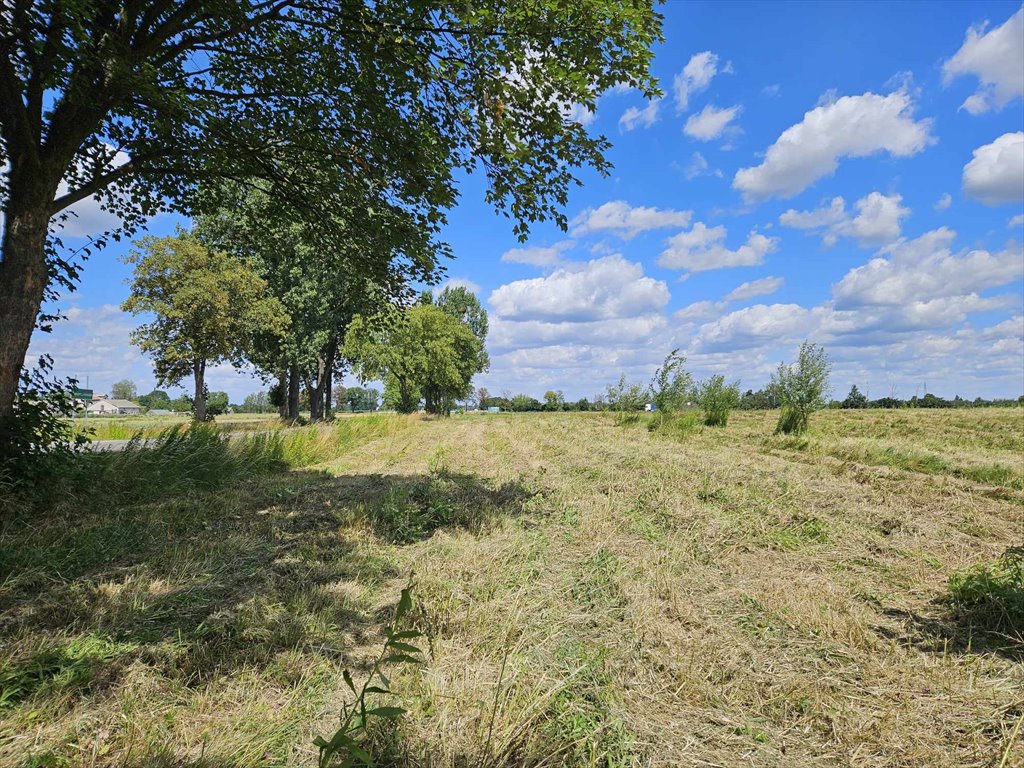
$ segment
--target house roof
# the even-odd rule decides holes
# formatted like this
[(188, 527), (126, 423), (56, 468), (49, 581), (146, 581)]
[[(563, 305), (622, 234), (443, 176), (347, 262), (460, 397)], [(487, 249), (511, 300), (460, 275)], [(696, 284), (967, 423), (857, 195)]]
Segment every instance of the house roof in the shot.
[(120, 399), (105, 399), (103, 400), (94, 401), (91, 405), (97, 406), (101, 403), (107, 403), (118, 408), (142, 408), (139, 404), (126, 400)]

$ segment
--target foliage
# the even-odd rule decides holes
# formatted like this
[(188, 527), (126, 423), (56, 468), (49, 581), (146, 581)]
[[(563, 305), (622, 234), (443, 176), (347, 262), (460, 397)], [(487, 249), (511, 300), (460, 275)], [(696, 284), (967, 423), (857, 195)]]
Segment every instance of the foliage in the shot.
[(805, 341), (800, 346), (796, 363), (791, 365), (781, 364), (772, 378), (770, 386), (782, 409), (776, 428), (776, 433), (801, 435), (807, 430), (810, 414), (825, 407), (828, 401), (831, 365), (823, 347)]
[(229, 407), (229, 398), (227, 393), (222, 391), (216, 391), (212, 392), (207, 392), (206, 399), (207, 412), (211, 415), (221, 415), (227, 412)]
[(958, 615), (983, 631), (1003, 636), (1014, 641), (1024, 640), (1024, 547), (1010, 547), (999, 558), (956, 573), (949, 580), (949, 600)]
[[(13, 343), (0, 346), (0, 415), (9, 415), (23, 354), (48, 285), (76, 277), (69, 259), (47, 259), (45, 244), (50, 218), (91, 197), (130, 231), (162, 208), (193, 214), (218, 206), (216, 195), (199, 203), (195, 191), (199, 179), (254, 179), (269, 185), (278, 220), (299, 219), (314, 225), (324, 253), (343, 248), (363, 226), (410, 240), (432, 239), (445, 223), (444, 211), (457, 201), (457, 177), (483, 167), (488, 201), (515, 219), (515, 233), (524, 238), (532, 222), (553, 218), (565, 228), (564, 204), (581, 166), (608, 173), (607, 142), (567, 116), (573, 104), (592, 110), (603, 91), (629, 85), (650, 99), (660, 94), (649, 71), (652, 45), (660, 40), (660, 17), (649, 2), (594, 0), (537, 6), (532, 0), (450, 3), (380, 0), (373, 2), (240, 3), (206, 0), (184, 3), (126, 3), (98, 0), (85, 3), (20, 3), (4, 17), (5, 86), (0, 94), (0, 165), (10, 166), (0, 190), (7, 221), (1, 262), (11, 267), (0, 272), (0, 324)], [(367, 249), (364, 262), (387, 257)]]
[(392, 696), (391, 683), (384, 671), (384, 667), (417, 665), (422, 663), (422, 651), (410, 642), (423, 635), (420, 631), (413, 629), (401, 629), (404, 620), (413, 609), (413, 581), (411, 576), (401, 594), (393, 621), (386, 630), (384, 646), (372, 664), (366, 680), (358, 690), (348, 669), (343, 671), (344, 682), (356, 698), (353, 702), (343, 704), (338, 729), (328, 738), (317, 736), (313, 742), (319, 749), (319, 768), (330, 768), (334, 766), (373, 766), (374, 758), (367, 750), (367, 733), (373, 721), (393, 722), (407, 711), (397, 706), (368, 706), (369, 696)]
[(272, 410), (273, 406), (271, 405), (268, 393), (264, 391), (253, 393), (246, 396), (238, 410), (243, 413), (263, 413)]
[(409, 413), (415, 410), (421, 397), (426, 399), (428, 412), (448, 414), (455, 399), (464, 398), (472, 392), (471, 378), (478, 371), (480, 342), (466, 324), (434, 305), (418, 304), (407, 309), (396, 318), (380, 319), (357, 317), (353, 322), (346, 337), (343, 353), (352, 363), (362, 380), (381, 379), (385, 380), (385, 401), (401, 412)]
[(870, 405), (867, 398), (858, 388), (855, 383), (846, 397), (841, 404), (841, 408), (846, 409), (859, 409), (866, 408)]
[(679, 354), (679, 350), (675, 349), (667, 355), (662, 365), (657, 369), (649, 387), (650, 397), (652, 403), (660, 413), (666, 415), (676, 412), (685, 406), (688, 399), (692, 395), (693, 383), (692, 377), (683, 367), (687, 359)]
[(700, 383), (696, 392), (696, 401), (704, 413), (704, 423), (708, 426), (726, 426), (730, 412), (739, 406), (740, 398), (739, 381), (727, 385), (723, 375), (715, 375)]
[(67, 418), (77, 410), (78, 404), (73, 391), (77, 384), (76, 379), (54, 380), (49, 377), (52, 370), (52, 359), (48, 356), (39, 357), (36, 368), (23, 370), (19, 389), (13, 412), (8, 418), (0, 420), (0, 492), (16, 496), (26, 491), (47, 491), (53, 478), (66, 470), (69, 463), (87, 442), (87, 435), (76, 431), (73, 421)]
[(371, 388), (356, 387), (348, 387), (345, 392), (344, 399), (346, 405), (349, 410), (353, 412), (368, 412), (377, 410), (379, 406), (380, 393), (377, 389)]
[(170, 410), (172, 402), (167, 392), (159, 389), (155, 389), (149, 393), (138, 397), (138, 403), (142, 406), (148, 409), (157, 409)]
[(641, 383), (629, 383), (624, 372), (617, 383), (607, 387), (606, 400), (609, 409), (621, 413), (633, 412), (642, 410), (645, 404), (648, 391)]
[(544, 410), (549, 411), (560, 411), (564, 409), (565, 403), (565, 399), (561, 390), (556, 391), (552, 390), (547, 390), (544, 395)]
[(463, 286), (446, 286), (434, 300), (430, 291), (424, 293), (424, 303), (433, 303), (444, 311), (467, 325), (479, 342), (479, 354), (477, 366), (477, 372), (486, 372), (489, 368), (490, 361), (485, 345), (489, 326), (487, 312), (482, 306), (477, 296), (467, 288)]
[(114, 399), (121, 399), (130, 401), (134, 401), (138, 398), (137, 388), (133, 380), (128, 379), (124, 379), (113, 384), (111, 388), (111, 397)]
[(156, 317), (132, 332), (132, 341), (153, 358), (156, 376), (162, 384), (176, 384), (190, 374), (194, 379), (194, 411), (197, 421), (205, 418), (204, 378), (207, 365), (228, 361), (240, 364), (251, 349), (258, 333), (282, 333), (289, 322), (280, 303), (266, 294), (266, 283), (245, 264), (221, 252), (209, 250), (190, 234), (180, 231), (173, 237), (145, 237), (125, 259), (134, 269), (130, 295), (121, 308), (134, 314), (151, 313)]
[(739, 408), (743, 410), (769, 410), (778, 407), (778, 401), (770, 387), (756, 391), (748, 390), (741, 396)]

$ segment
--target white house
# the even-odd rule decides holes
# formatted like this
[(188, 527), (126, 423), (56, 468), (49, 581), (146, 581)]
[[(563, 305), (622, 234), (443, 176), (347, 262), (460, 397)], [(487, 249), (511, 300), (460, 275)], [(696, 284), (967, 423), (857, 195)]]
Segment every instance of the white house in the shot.
[(135, 403), (126, 400), (102, 398), (94, 400), (86, 407), (87, 413), (99, 415), (140, 415), (142, 411), (142, 407)]

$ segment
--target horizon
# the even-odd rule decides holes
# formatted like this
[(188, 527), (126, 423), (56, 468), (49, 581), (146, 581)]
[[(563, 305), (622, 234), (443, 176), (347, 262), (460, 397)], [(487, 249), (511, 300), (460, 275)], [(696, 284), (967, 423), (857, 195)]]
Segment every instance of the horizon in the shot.
[[(546, 390), (564, 390), (567, 399), (591, 398), (624, 372), (633, 380), (646, 381), (669, 351), (679, 346), (697, 378), (720, 373), (756, 392), (804, 338), (823, 344), (835, 361), (835, 398), (855, 384), (870, 398), (924, 396), (1015, 399), (1024, 393), (1024, 105), (1016, 58), (1024, 62), (1024, 10), (1018, 2), (948, 4), (940, 15), (909, 5), (670, 4), (665, 11), (665, 43), (656, 47), (653, 67), (665, 96), (648, 104), (626, 88), (604, 94), (595, 113), (575, 109), (574, 118), (612, 139), (610, 177), (585, 170), (564, 211), (571, 225), (564, 234), (552, 223), (536, 225), (526, 243), (516, 241), (509, 221), (484, 204), (480, 174), (461, 178), (462, 197), (443, 232), (456, 254), (441, 282), (473, 288), (490, 314), (491, 371), (474, 378), (474, 386), (541, 397)], [(127, 339), (136, 322), (118, 307), (127, 295), (126, 243), (114, 243), (85, 265), (79, 290), (52, 303), (68, 316), (49, 334), (35, 333), (26, 360), (51, 353), (57, 375), (75, 377), (97, 391), (129, 377), (143, 394), (157, 388), (149, 361)], [(209, 369), (209, 386), (237, 403), (268, 385), (225, 364)], [(78, 205), (64, 237), (73, 246), (109, 226), (111, 218), (89, 199)], [(164, 235), (187, 220), (163, 214), (150, 222), (148, 234)], [(1012, 54), (991, 55), (995, 45), (1006, 43)], [(749, 24), (725, 23), (739, 12)]]

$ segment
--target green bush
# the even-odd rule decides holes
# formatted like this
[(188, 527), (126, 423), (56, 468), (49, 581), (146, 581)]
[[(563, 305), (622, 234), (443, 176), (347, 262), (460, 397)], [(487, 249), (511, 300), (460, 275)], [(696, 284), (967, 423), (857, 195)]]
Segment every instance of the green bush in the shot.
[(1017, 639), (1024, 637), (1024, 547), (1012, 547), (997, 559), (986, 563), (981, 563), (952, 575), (949, 584), (949, 600), (959, 618), (984, 631)]
[(696, 398), (698, 404), (704, 413), (704, 423), (708, 426), (726, 426), (731, 411), (739, 406), (740, 398), (739, 381), (727, 385), (723, 375), (715, 375), (698, 385)]
[(827, 406), (830, 392), (829, 379), (831, 364), (823, 348), (805, 341), (800, 345), (797, 363), (791, 365), (781, 364), (771, 379), (770, 389), (781, 406), (781, 413), (776, 428), (776, 433), (801, 435), (808, 429), (810, 414)]

